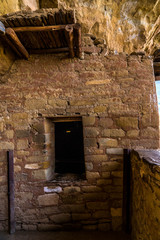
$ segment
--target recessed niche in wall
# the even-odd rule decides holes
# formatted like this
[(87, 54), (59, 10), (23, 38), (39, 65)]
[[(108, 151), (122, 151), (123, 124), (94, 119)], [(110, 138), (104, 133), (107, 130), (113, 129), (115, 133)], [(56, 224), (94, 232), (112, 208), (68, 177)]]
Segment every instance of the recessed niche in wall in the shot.
[(41, 8), (58, 8), (58, 0), (41, 0), (39, 1), (40, 7)]
[(47, 118), (45, 123), (46, 133), (45, 132), (46, 138), (46, 153), (50, 162), (50, 168), (49, 173), (52, 179), (58, 176), (58, 177), (66, 175), (68, 180), (71, 175), (73, 175), (84, 178), (85, 172), (84, 150), (83, 137), (83, 132), (82, 117), (66, 117), (60, 118)]

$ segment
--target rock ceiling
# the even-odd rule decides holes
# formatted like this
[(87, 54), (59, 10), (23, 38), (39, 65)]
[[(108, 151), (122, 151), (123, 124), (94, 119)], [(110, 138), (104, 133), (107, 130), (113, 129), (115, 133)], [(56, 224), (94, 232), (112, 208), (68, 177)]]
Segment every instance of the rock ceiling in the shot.
[[(73, 0), (45, 0), (45, 8), (47, 5), (51, 7), (53, 3), (53, 7), (57, 5), (62, 8), (69, 9), (75, 9), (76, 13), (77, 21), (82, 24), (82, 30), (84, 34), (89, 33), (94, 35), (97, 37), (105, 39), (107, 45), (109, 49), (114, 51), (130, 53), (134, 51), (143, 51), (145, 50), (148, 54), (152, 54), (159, 46), (160, 38), (159, 28), (160, 18), (160, 0)], [(11, 12), (14, 10), (29, 8), (29, 7), (33, 10), (39, 6), (39, 2), (36, 0), (23, 0), (19, 1), (17, 0), (17, 5), (15, 0), (0, 0), (0, 12), (3, 13)], [(41, 0), (40, 4), (43, 8), (43, 0)], [(8, 10), (7, 7), (7, 1), (8, 3)]]

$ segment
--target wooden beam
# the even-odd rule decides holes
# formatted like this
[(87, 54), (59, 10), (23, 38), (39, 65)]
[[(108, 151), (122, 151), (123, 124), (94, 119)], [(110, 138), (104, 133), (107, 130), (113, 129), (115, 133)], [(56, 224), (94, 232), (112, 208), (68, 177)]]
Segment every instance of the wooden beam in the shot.
[(8, 207), (9, 223), (9, 233), (11, 234), (15, 232), (15, 216), (14, 199), (14, 163), (13, 150), (11, 150), (7, 152), (8, 168)]
[(76, 23), (74, 27), (75, 37), (76, 51), (76, 55), (77, 57), (82, 58), (82, 52), (81, 37), (81, 25), (78, 23)]
[(3, 34), (4, 36), (5, 32), (5, 28), (4, 24), (0, 21), (0, 34)]
[(65, 29), (65, 33), (67, 40), (69, 49), (70, 57), (73, 58), (74, 58), (74, 51), (73, 36), (73, 26), (67, 25), (66, 25)]
[(35, 32), (42, 31), (40, 32), (45, 31), (52, 31), (65, 29), (66, 26), (72, 26), (70, 27), (74, 26), (74, 24), (70, 24), (68, 25), (61, 25), (45, 26), (36, 26), (20, 27), (15, 27), (12, 29), (16, 32)]
[(23, 58), (27, 59), (29, 58), (29, 54), (25, 48), (20, 41), (15, 32), (12, 28), (6, 28), (6, 30), (5, 35), (8, 43), (15, 52), (18, 53), (19, 51), (19, 53)]

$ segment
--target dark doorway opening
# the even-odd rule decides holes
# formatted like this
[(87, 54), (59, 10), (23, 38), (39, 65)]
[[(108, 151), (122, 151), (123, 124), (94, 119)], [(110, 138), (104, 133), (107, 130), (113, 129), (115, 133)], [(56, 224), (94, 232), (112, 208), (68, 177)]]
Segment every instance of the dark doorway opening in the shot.
[(68, 122), (67, 121), (63, 122), (55, 122), (55, 173), (73, 173), (80, 174), (85, 173), (84, 153), (83, 142), (83, 134), (82, 121), (72, 121)]

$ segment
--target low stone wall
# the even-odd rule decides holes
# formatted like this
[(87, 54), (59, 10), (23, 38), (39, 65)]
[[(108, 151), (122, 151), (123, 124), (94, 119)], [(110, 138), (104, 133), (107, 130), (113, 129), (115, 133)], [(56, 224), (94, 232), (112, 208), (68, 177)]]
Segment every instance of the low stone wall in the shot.
[(142, 150), (144, 151), (132, 152), (131, 156), (132, 170), (132, 239), (137, 240), (156, 240), (160, 239), (160, 227), (159, 229), (160, 223), (160, 151), (146, 151)]
[[(84, 59), (68, 59), (68, 55), (63, 54), (53, 55), (39, 55), (31, 56), (29, 60), (17, 60), (7, 74), (3, 76), (3, 81), (0, 88), (0, 130), (1, 134), (0, 145), (0, 190), (1, 194), (0, 203), (0, 230), (7, 230), (7, 175), (6, 152), (9, 148), (14, 150), (15, 199), (16, 229), (34, 229), (32, 230), (62, 229), (77, 228), (81, 229), (120, 230), (122, 225), (123, 165), (123, 148), (158, 148), (158, 114), (156, 102), (156, 94), (152, 64), (152, 60), (144, 56), (119, 54), (103, 56), (95, 53), (94, 55), (85, 54)], [(67, 179), (48, 179), (48, 173), (53, 165), (53, 158), (48, 154), (48, 150), (54, 151), (54, 147), (49, 149), (50, 143), (48, 137), (51, 132), (47, 130), (46, 121), (59, 116), (64, 117), (73, 117), (77, 116), (82, 118), (83, 128), (85, 171), (86, 178), (77, 180)]]

